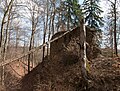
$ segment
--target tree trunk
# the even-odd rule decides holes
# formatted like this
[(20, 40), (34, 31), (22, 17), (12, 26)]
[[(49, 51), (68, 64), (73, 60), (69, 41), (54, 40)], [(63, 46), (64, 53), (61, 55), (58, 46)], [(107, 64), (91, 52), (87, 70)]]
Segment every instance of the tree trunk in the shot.
[[(34, 17), (35, 13), (34, 15), (34, 10), (33, 8), (32, 19), (32, 31), (30, 41), (29, 47), (29, 51), (32, 49), (34, 36), (35, 30), (35, 15)], [(30, 63), (32, 59), (32, 55), (34, 55), (32, 53), (28, 55), (28, 74), (30, 71)]]
[(17, 55), (18, 50), (18, 46), (19, 34), (19, 30), (17, 25), (15, 31), (16, 29), (16, 42), (15, 46), (16, 54)]
[(116, 33), (116, 19), (117, 21), (116, 16), (116, 0), (115, 0), (114, 7), (114, 45), (115, 55), (118, 56), (117, 47), (117, 46)]
[[(4, 29), (5, 19), (9, 11), (12, 4), (14, 0), (11, 0), (6, 11), (5, 12), (2, 20), (1, 29), (0, 42), (0, 52), (1, 54), (2, 49), (2, 45), (3, 39)], [(0, 56), (1, 56), (2, 55), (0, 55)]]
[[(3, 51), (3, 63), (6, 58), (7, 54), (8, 39), (8, 34), (9, 36), (8, 31), (10, 19), (10, 12), (12, 8), (12, 5), (9, 12), (8, 19), (7, 26), (5, 39)], [(4, 75), (4, 71), (5, 69), (3, 65), (2, 70), (2, 78), (3, 82), (2, 80), (3, 83), (2, 83), (4, 86), (4, 79), (5, 79)]]
[[(51, 23), (51, 18), (49, 24), (49, 29), (47, 30), (49, 30), (48, 34), (49, 32), (48, 37), (48, 42), (50, 40), (51, 30), (51, 25), (50, 27)], [(49, 54), (49, 43), (47, 46), (47, 58)]]
[[(8, 30), (9, 24), (10, 12), (12, 8), (12, 4), (14, 0), (11, 0), (6, 11), (5, 12), (2, 20), (1, 29), (0, 42), (0, 61), (1, 59), (3, 63), (4, 62), (6, 54), (7, 45), (8, 35)], [(8, 13), (9, 12), (7, 25), (6, 36), (5, 43), (4, 40), (4, 24), (6, 23), (5, 20)], [(4, 66), (2, 66), (1, 80), (1, 84), (4, 85)], [(4, 42), (4, 43), (3, 44), (3, 42)]]
[[(32, 49), (32, 41), (34, 34), (33, 29), (32, 31), (30, 40), (29, 51)], [(31, 54), (29, 54), (28, 57), (28, 74), (30, 71), (30, 66), (31, 58)]]
[(86, 32), (84, 24), (84, 23), (83, 19), (80, 23), (80, 33), (79, 42), (80, 50), (80, 54), (78, 55), (80, 55), (79, 59), (81, 63), (81, 73), (82, 77), (85, 82), (85, 86), (87, 86), (88, 78), (86, 67), (86, 63), (87, 59), (86, 54)]
[(113, 58), (113, 30), (111, 28), (110, 33), (110, 44), (111, 46), (110, 45), (111, 51), (111, 55)]
[[(45, 23), (44, 21), (44, 32), (43, 41), (43, 45), (45, 43), (46, 35), (47, 28), (48, 22), (48, 11), (49, 13), (48, 8), (48, 4), (49, 4), (48, 0), (47, 1), (47, 15), (46, 20), (46, 22), (44, 17), (44, 19)], [(45, 45), (43, 48), (43, 52), (42, 61), (44, 61), (45, 51)]]
[(52, 1), (53, 5), (53, 9), (52, 13), (53, 11), (52, 22), (52, 34), (53, 36), (55, 32), (54, 28), (54, 24), (55, 14), (55, 3), (53, 2)]
[[(51, 17), (50, 20), (49, 21), (48, 34), (48, 42), (50, 39), (51, 33)], [(49, 43), (47, 46), (47, 58), (49, 54)], [(51, 16), (52, 16), (52, 12), (50, 15), (50, 18)]]
[(68, 7), (68, 16), (67, 27), (67, 31), (69, 31), (70, 27), (70, 16), (69, 11), (70, 13), (70, 7)]

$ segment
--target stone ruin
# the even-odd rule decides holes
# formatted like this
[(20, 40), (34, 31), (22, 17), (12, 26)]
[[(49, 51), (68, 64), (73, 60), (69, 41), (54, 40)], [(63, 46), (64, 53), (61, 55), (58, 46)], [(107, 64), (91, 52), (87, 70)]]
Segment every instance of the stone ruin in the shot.
[[(84, 90), (85, 86), (84, 82), (81, 75), (81, 70), (79, 58), (79, 45), (76, 43), (79, 42), (79, 37), (81, 28), (79, 27), (77, 27), (62, 37), (51, 43), (50, 52), (50, 59), (47, 59), (41, 63), (35, 68), (27, 75), (22, 79), (22, 84), (21, 88), (23, 88), (19, 91), (26, 91), (27, 88), (27, 91), (65, 91), (85, 91), (87, 90)], [(89, 59), (92, 59), (94, 54), (95, 54), (93, 49), (95, 49), (93, 44), (95, 44), (94, 40), (95, 30), (89, 29), (91, 28), (86, 27), (87, 33), (87, 43), (88, 41), (89, 45), (87, 45), (87, 54)], [(92, 84), (89, 84), (90, 90), (87, 91), (97, 91), (98, 91), (97, 89), (93, 90), (94, 86), (95, 88), (99, 85), (95, 85), (97, 84), (93, 82)], [(67, 31), (62, 31), (57, 33), (51, 38), (53, 39), (65, 33)], [(99, 90), (100, 91), (105, 91), (103, 90)], [(15, 91), (17, 91), (16, 89)]]
[[(81, 28), (79, 27), (78, 27), (74, 29), (73, 30), (66, 34), (62, 37), (58, 39), (50, 44), (51, 48), (50, 46), (50, 56), (51, 60), (55, 60), (63, 58), (63, 60), (66, 59), (70, 59), (68, 60), (72, 59), (74, 60), (72, 56), (80, 57), (79, 56), (79, 45), (76, 43), (79, 42), (79, 37)], [(87, 57), (89, 60), (97, 57), (98, 53), (100, 53), (99, 48), (98, 50), (96, 46), (95, 48), (96, 43), (95, 42), (95, 29), (92, 29), (86, 26), (86, 40), (88, 44), (87, 47)], [(53, 39), (65, 33), (67, 31), (61, 31), (52, 36), (52, 40)]]

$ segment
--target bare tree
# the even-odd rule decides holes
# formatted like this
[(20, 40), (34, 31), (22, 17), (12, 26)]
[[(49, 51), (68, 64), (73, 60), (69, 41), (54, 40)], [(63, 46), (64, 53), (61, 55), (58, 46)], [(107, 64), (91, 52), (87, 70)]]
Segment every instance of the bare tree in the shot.
[[(44, 30), (43, 41), (43, 45), (45, 43), (46, 37), (46, 32), (48, 28), (48, 20), (49, 10), (48, 3), (49, 5), (49, 0), (47, 0), (46, 4), (47, 6), (46, 7), (46, 11), (43, 11), (47, 14), (46, 15), (44, 18)], [(45, 45), (43, 48), (43, 54), (42, 61), (44, 61), (45, 51)]]
[[(2, 20), (1, 28), (0, 41), (0, 61), (1, 59), (3, 63), (4, 62), (6, 54), (7, 43), (8, 37), (8, 30), (10, 18), (10, 13), (12, 9), (13, 1), (15, 0), (11, 0), (9, 3), (6, 1), (5, 0), (6, 5), (4, 13)], [(2, 85), (4, 85), (4, 65), (2, 68), (2, 76), (1, 74)], [(5, 32), (6, 32), (6, 36), (4, 41), (4, 33), (5, 27), (4, 29), (5, 26), (5, 24), (7, 28)], [(8, 4), (7, 5), (7, 3), (8, 3)], [(8, 17), (8, 18), (7, 19), (7, 17)], [(7, 21), (6, 22), (6, 20), (7, 20)]]
[[(27, 8), (30, 13), (30, 16), (27, 16), (31, 23), (31, 33), (29, 45), (29, 51), (34, 48), (34, 38), (36, 31), (37, 26), (39, 21), (40, 13), (39, 7), (35, 2), (34, 0), (29, 1), (31, 2), (27, 2), (27, 6), (24, 7), (28, 7)], [(28, 55), (28, 72), (30, 72), (30, 64), (32, 61), (32, 67), (34, 65), (33, 54), (34, 53)], [(31, 8), (31, 6), (32, 6), (32, 7)]]
[(117, 25), (117, 0), (114, 0), (114, 2), (110, 0), (108, 0), (111, 4), (111, 5), (113, 12), (114, 16), (113, 14), (114, 18), (114, 51), (116, 56), (118, 56), (117, 45), (116, 33)]

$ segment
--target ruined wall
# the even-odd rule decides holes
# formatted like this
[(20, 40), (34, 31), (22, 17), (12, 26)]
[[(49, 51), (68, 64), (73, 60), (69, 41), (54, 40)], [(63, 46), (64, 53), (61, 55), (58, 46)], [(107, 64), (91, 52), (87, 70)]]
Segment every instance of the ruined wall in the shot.
[[(56, 58), (59, 59), (63, 58), (63, 59), (67, 57), (70, 57), (72, 55), (78, 56), (79, 54), (79, 45), (77, 44), (79, 41), (80, 29), (81, 31), (80, 27), (78, 27), (74, 29), (59, 39), (51, 43), (50, 52), (50, 56), (51, 60), (56, 60)], [(95, 30), (91, 30), (90, 28), (86, 27), (87, 37), (86, 41), (90, 44), (88, 45), (87, 46), (87, 54), (89, 59), (92, 58), (93, 54), (92, 50), (94, 49), (92, 45), (95, 43), (93, 42), (94, 38)], [(56, 38), (58, 36), (63, 35), (61, 34), (65, 33), (65, 31), (60, 31), (62, 32), (59, 32), (52, 36), (52, 39)]]

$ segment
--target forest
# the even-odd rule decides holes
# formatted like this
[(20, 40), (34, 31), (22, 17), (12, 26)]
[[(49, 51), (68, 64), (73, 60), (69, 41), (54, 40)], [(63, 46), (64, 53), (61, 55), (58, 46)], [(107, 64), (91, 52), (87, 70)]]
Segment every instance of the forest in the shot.
[(0, 0), (0, 91), (120, 91), (120, 0)]

